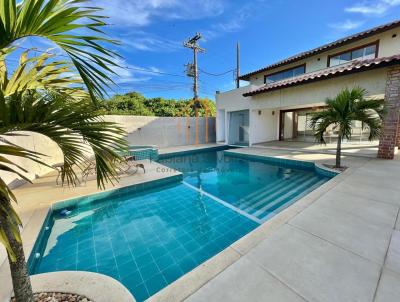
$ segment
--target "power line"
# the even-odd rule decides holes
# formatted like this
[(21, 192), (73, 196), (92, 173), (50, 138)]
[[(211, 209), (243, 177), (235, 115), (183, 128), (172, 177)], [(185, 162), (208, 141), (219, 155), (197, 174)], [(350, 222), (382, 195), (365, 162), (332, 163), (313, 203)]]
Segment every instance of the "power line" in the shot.
[(205, 74), (212, 76), (222, 76), (232, 72), (236, 71), (236, 69), (231, 69), (227, 71), (219, 73), (214, 73), (208, 72), (199, 68), (200, 71)]
[[(167, 72), (155, 71), (150, 69), (135, 67), (120, 65), (122, 66), (116, 65), (118, 66), (108, 65), (108, 67), (115, 68), (121, 68), (130, 70), (141, 71), (143, 72), (157, 74), (166, 75), (178, 77), (186, 78), (186, 76), (178, 74), (168, 73)], [(58, 54), (51, 52), (35, 48), (28, 48), (20, 46), (16, 46), (14, 47), (26, 50), (30, 50), (35, 51), (40, 53), (44, 53), (60, 57), (64, 57), (69, 59), (71, 58), (67, 55), (62, 54)], [(9, 60), (13, 60), (14, 59), (7, 59)], [(19, 60), (14, 60), (16, 61), (18, 61)]]

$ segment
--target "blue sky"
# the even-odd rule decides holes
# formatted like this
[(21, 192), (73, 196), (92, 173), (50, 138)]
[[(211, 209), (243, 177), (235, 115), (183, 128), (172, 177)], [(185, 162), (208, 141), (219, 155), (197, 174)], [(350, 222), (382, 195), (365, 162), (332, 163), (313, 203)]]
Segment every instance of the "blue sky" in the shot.
[[(113, 90), (120, 93), (131, 91), (138, 91), (149, 97), (162, 96), (168, 98), (188, 98), (192, 96), (190, 78), (185, 77), (183, 65), (192, 60), (192, 52), (182, 47), (182, 42), (197, 32), (203, 33), (204, 38), (200, 43), (207, 51), (199, 56), (199, 68), (210, 73), (221, 73), (235, 68), (235, 46), (238, 40), (241, 45), (241, 69), (243, 74), (292, 55), (365, 29), (397, 19), (400, 15), (400, 0), (349, 1), (339, 0), (332, 1), (310, 0), (299, 1), (287, 0), (253, 0), (243, 1), (221, 0), (93, 0), (94, 5), (104, 7), (104, 14), (110, 16), (108, 34), (123, 43), (116, 49), (123, 57), (120, 64), (131, 68), (118, 70), (120, 76), (114, 80), (119, 84)], [(234, 88), (233, 72), (220, 76), (213, 76), (200, 72), (200, 96), (207, 96), (213, 98), (216, 90), (225, 91)]]

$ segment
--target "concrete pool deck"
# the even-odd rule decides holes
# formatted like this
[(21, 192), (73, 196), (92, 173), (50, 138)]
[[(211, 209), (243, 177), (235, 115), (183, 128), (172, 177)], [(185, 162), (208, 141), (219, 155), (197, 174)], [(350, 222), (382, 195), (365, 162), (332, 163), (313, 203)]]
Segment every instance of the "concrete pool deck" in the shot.
[[(317, 301), (400, 301), (400, 222), (398, 216), (400, 205), (400, 160), (388, 161), (344, 155), (343, 162), (349, 169), (309, 194), (218, 254), (148, 299), (150, 301)], [(90, 179), (87, 185), (71, 189), (56, 187), (54, 173), (14, 190), (20, 202), (17, 208), (24, 223), (23, 238), (27, 254), (31, 250), (49, 207), (54, 202), (97, 192), (95, 181)], [(234, 149), (235, 152), (333, 164), (335, 155), (329, 154), (306, 153), (299, 151), (253, 148)], [(160, 173), (158, 164), (152, 163), (144, 175), (140, 172), (132, 176), (122, 178), (118, 186), (126, 186), (174, 175), (172, 171)], [(11, 282), (5, 251), (0, 247), (0, 302), (6, 301), (10, 294)], [(175, 147), (161, 153), (192, 150), (196, 147)]]

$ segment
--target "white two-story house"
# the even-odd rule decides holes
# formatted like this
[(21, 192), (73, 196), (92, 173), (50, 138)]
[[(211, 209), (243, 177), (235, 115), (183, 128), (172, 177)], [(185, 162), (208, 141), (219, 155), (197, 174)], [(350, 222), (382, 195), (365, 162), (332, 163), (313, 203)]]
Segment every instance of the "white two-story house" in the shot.
[[(379, 157), (392, 158), (396, 148), (400, 143), (400, 128), (399, 119), (400, 97), (400, 20), (379, 26), (296, 55), (249, 73), (240, 76), (240, 80), (249, 82), (248, 86), (216, 94), (217, 112), (217, 141), (228, 144), (250, 145), (277, 140), (300, 141), (314, 141), (313, 132), (309, 127), (310, 113), (323, 107), (327, 98), (336, 96), (341, 89), (359, 86), (366, 89), (369, 98), (384, 99), (389, 110), (384, 123), (384, 132), (379, 144)], [(368, 129), (363, 129), (362, 125), (355, 122), (353, 133), (353, 140), (366, 140), (368, 136)], [(335, 140), (335, 130), (331, 129), (326, 135)]]

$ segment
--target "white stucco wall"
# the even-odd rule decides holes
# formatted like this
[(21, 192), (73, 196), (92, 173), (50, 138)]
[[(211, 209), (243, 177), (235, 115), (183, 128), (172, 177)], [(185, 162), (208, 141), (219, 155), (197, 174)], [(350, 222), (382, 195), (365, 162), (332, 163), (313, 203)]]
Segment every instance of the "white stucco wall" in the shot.
[[(250, 144), (254, 144), (269, 141), (276, 140), (278, 133), (278, 128), (279, 110), (262, 109), (260, 110), (252, 110), (250, 114)], [(261, 111), (261, 114), (258, 112)]]
[[(263, 141), (274, 140), (278, 139), (278, 128), (279, 110), (318, 106), (324, 105), (326, 98), (333, 98), (345, 87), (351, 88), (358, 86), (364, 88), (369, 96), (376, 96), (383, 97), (385, 92), (387, 73), (388, 68), (377, 69), (353, 74), (301, 85), (263, 93), (250, 97), (243, 97), (243, 93), (256, 88), (253, 86), (248, 86), (223, 93), (218, 94), (216, 97), (218, 109), (223, 109), (227, 112), (247, 109), (251, 110), (250, 119), (250, 142), (255, 143)], [(275, 117), (267, 115), (260, 117), (253, 113), (259, 110), (277, 111)], [(271, 125), (275, 123), (276, 132), (270, 131), (271, 127), (265, 125)], [(225, 122), (226, 131), (228, 131), (229, 120), (227, 118)]]
[(251, 109), (264, 108), (276, 108), (287, 109), (304, 106), (312, 105), (316, 106), (324, 103), (326, 99), (335, 97), (342, 89), (346, 87), (350, 88), (359, 86), (367, 90), (368, 95), (384, 95), (387, 76), (387, 68), (377, 69), (353, 74), (301, 85), (268, 92), (246, 98), (242, 97), (242, 103), (248, 103)]
[[(115, 122), (121, 124), (128, 133), (127, 139), (130, 145), (155, 145), (159, 147), (176, 146), (196, 144), (196, 118), (192, 117), (188, 118), (184, 117), (170, 117), (136, 116), (129, 116), (111, 115), (105, 117), (106, 120)], [(208, 117), (208, 142), (215, 142), (216, 138), (215, 117)], [(199, 144), (206, 143), (206, 125), (205, 118), (198, 118), (199, 132)]]
[[(7, 136), (6, 139), (12, 143), (29, 150), (43, 154), (41, 160), (47, 164), (51, 165), (63, 162), (63, 156), (56, 143), (55, 143), (47, 137), (40, 134), (25, 132), (16, 132), (24, 136)], [(5, 156), (8, 158), (14, 163), (24, 168), (27, 172), (20, 170), (18, 171), (31, 180), (48, 173), (52, 171), (52, 169), (30, 160), (18, 157), (10, 156)], [(0, 171), (0, 177), (8, 184), (12, 184), (12, 187), (18, 186), (19, 184), (24, 183), (21, 178), (12, 173)]]
[(226, 132), (225, 134), (226, 128), (225, 130), (226, 111), (223, 109), (219, 109), (217, 110), (216, 125), (216, 141), (219, 142), (225, 142), (226, 138)]

